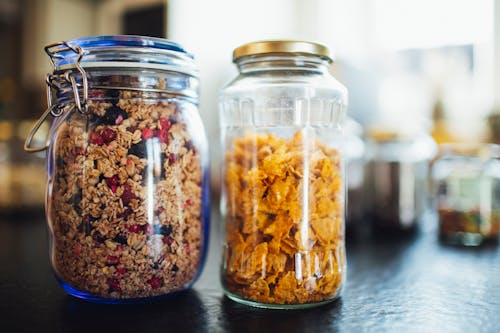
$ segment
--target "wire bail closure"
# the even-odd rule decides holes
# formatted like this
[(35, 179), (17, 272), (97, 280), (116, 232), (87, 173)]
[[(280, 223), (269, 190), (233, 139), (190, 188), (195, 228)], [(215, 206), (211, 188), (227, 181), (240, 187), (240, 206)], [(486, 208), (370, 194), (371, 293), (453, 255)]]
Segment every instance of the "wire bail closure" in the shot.
[(64, 57), (59, 53), (71, 51), (77, 55), (74, 66), (81, 76), (82, 80), (82, 84), (83, 98), (80, 98), (78, 87), (74, 71), (70, 68), (64, 72), (64, 78), (66, 82), (71, 84), (74, 98), (74, 103), (69, 109), (62, 105), (55, 103), (52, 90), (60, 88), (53, 82), (56, 76), (52, 73), (47, 74), (46, 79), (46, 86), (47, 108), (31, 129), (25, 141), (24, 148), (25, 152), (38, 152), (46, 150), (50, 146), (52, 133), (48, 132), (44, 145), (36, 147), (32, 146), (33, 139), (38, 131), (49, 115), (54, 118), (58, 118), (65, 112), (71, 112), (75, 107), (81, 114), (88, 114), (88, 108), (87, 102), (88, 98), (88, 81), (87, 74), (81, 64), (84, 53), (83, 49), (78, 46), (73, 46), (65, 41), (47, 45), (44, 49), (49, 57), (53, 67), (53, 72), (56, 72), (57, 66), (54, 59)]

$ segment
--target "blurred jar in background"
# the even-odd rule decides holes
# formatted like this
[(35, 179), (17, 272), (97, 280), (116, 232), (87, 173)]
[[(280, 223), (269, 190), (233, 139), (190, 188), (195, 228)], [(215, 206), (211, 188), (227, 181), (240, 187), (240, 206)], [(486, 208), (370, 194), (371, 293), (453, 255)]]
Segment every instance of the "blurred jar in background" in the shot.
[(352, 118), (347, 117), (344, 123), (344, 136), (345, 140), (344, 147), (344, 157), (346, 162), (347, 194), (346, 231), (351, 233), (360, 227), (363, 221), (365, 208), (364, 205), (365, 166), (365, 144), (363, 140), (363, 129), (361, 125)]
[(414, 230), (417, 224), (422, 217), (426, 210), (429, 196), (428, 185), (428, 177), (429, 163), (436, 153), (437, 149), (436, 144), (428, 134), (420, 134), (404, 133), (392, 130), (375, 129), (368, 132), (367, 147), (367, 185), (366, 189), (367, 199), (367, 212), (371, 219), (373, 231), (393, 232), (408, 231)]
[(0, 122), (0, 181), (2, 185), (0, 188), (0, 215), (39, 214), (43, 214), (43, 209), (45, 194), (45, 178), (44, 154), (25, 154), (22, 148), (24, 143), (24, 138), (31, 126), (31, 121), (17, 121), (5, 120)]
[(499, 241), (500, 224), (500, 146), (491, 144), (460, 144), (448, 144), (440, 146), (440, 155), (432, 167), (433, 188), (435, 195), (435, 201), (439, 222), (439, 235), (444, 242), (453, 244), (469, 246), (476, 246), (487, 240)]

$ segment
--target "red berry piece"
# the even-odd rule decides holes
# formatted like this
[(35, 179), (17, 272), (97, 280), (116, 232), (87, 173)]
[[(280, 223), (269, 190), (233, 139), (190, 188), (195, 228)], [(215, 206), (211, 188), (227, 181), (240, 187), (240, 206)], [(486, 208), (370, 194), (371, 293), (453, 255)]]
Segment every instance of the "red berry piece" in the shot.
[(85, 155), (85, 150), (83, 148), (79, 147), (74, 147), (72, 151), (73, 155), (77, 156), (80, 155)]
[(107, 283), (110, 289), (110, 291), (121, 291), (121, 286), (120, 288), (119, 280), (115, 278), (108, 278), (107, 281)]
[(73, 253), (78, 256), (78, 254), (79, 256), (82, 250), (81, 244), (79, 243), (75, 243), (75, 245), (73, 247)]
[(116, 275), (120, 276), (126, 273), (126, 268), (122, 267), (118, 268), (116, 270)]
[(168, 245), (169, 246), (173, 243), (174, 239), (172, 237), (168, 236), (164, 236), (162, 240), (164, 244)]
[(153, 289), (157, 289), (161, 287), (161, 281), (158, 277), (154, 276), (147, 282), (150, 284)]
[(193, 203), (191, 199), (187, 199), (184, 203), (183, 206), (184, 208), (192, 205)]
[(123, 184), (124, 190), (121, 196), (122, 201), (124, 205), (128, 205), (132, 199), (136, 199), (137, 197), (133, 192), (132, 194), (131, 188), (129, 184)]
[(148, 128), (144, 128), (143, 130), (142, 128), (141, 137), (145, 140), (147, 140), (153, 137), (154, 135), (154, 131), (152, 129)]
[(128, 227), (128, 230), (133, 233), (139, 233), (143, 230), (142, 226), (138, 225), (132, 225)]
[(94, 131), (90, 133), (89, 138), (90, 143), (95, 144), (99, 146), (101, 146), (104, 144), (104, 140), (101, 134), (101, 131)]
[(122, 115), (120, 114), (119, 114), (116, 119), (115, 122), (116, 125), (120, 125), (123, 121), (124, 119)]
[(162, 118), (159, 119), (160, 127), (162, 130), (167, 131), (170, 129), (171, 125), (168, 119), (162, 117)]
[(168, 131), (163, 129), (161, 129), (157, 134), (158, 138), (161, 143), (167, 143), (168, 145)]
[(108, 144), (115, 140), (117, 136), (115, 131), (109, 128), (106, 128), (102, 130), (101, 134), (104, 143)]
[(111, 265), (115, 265), (119, 263), (120, 262), (120, 258), (121, 257), (117, 256), (108, 255), (106, 259), (107, 263), (107, 264)]
[(171, 166), (172, 165), (177, 161), (177, 158), (175, 154), (174, 153), (170, 153), (168, 156), (169, 165)]
[(137, 126), (129, 126), (131, 127), (127, 127), (126, 130), (131, 133), (133, 133), (137, 130)]
[(117, 175), (113, 175), (115, 176), (109, 178), (105, 178), (106, 184), (110, 187), (114, 185), (119, 185), (119, 179)]

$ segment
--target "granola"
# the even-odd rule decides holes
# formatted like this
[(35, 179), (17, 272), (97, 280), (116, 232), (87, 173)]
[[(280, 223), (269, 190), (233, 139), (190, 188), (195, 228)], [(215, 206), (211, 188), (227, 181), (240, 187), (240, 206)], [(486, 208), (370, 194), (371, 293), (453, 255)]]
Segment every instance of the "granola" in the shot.
[(139, 93), (124, 90), (110, 98), (106, 96), (89, 100), (89, 114), (85, 116), (75, 113), (60, 125), (51, 151), (54, 170), (52, 184), (49, 188), (48, 207), (49, 226), (52, 232), (52, 262), (58, 277), (75, 289), (100, 297), (117, 299), (138, 298), (162, 295), (183, 289), (194, 279), (200, 264), (203, 240), (202, 183), (203, 174), (200, 153), (189, 132), (187, 116), (178, 100), (161, 98), (149, 99)]
[(300, 304), (326, 301), (338, 295), (344, 276), (345, 255), (344, 244), (344, 188), (338, 151), (326, 146), (298, 131), (291, 139), (282, 139), (273, 135), (248, 133), (244, 136), (236, 139), (226, 155), (225, 186), (226, 190), (225, 249), (222, 274), (224, 286), (228, 292), (255, 302), (277, 304)]

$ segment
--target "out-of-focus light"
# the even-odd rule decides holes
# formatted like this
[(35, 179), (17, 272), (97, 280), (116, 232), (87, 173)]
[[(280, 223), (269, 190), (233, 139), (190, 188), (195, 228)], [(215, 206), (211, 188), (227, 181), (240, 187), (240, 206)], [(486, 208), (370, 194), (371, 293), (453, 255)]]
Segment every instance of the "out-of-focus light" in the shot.
[(447, 45), (471, 44), (484, 43), (490, 41), (493, 29), (493, 0), (487, 0), (388, 0), (373, 0), (375, 13), (375, 37), (379, 46), (386, 49), (425, 48)]

